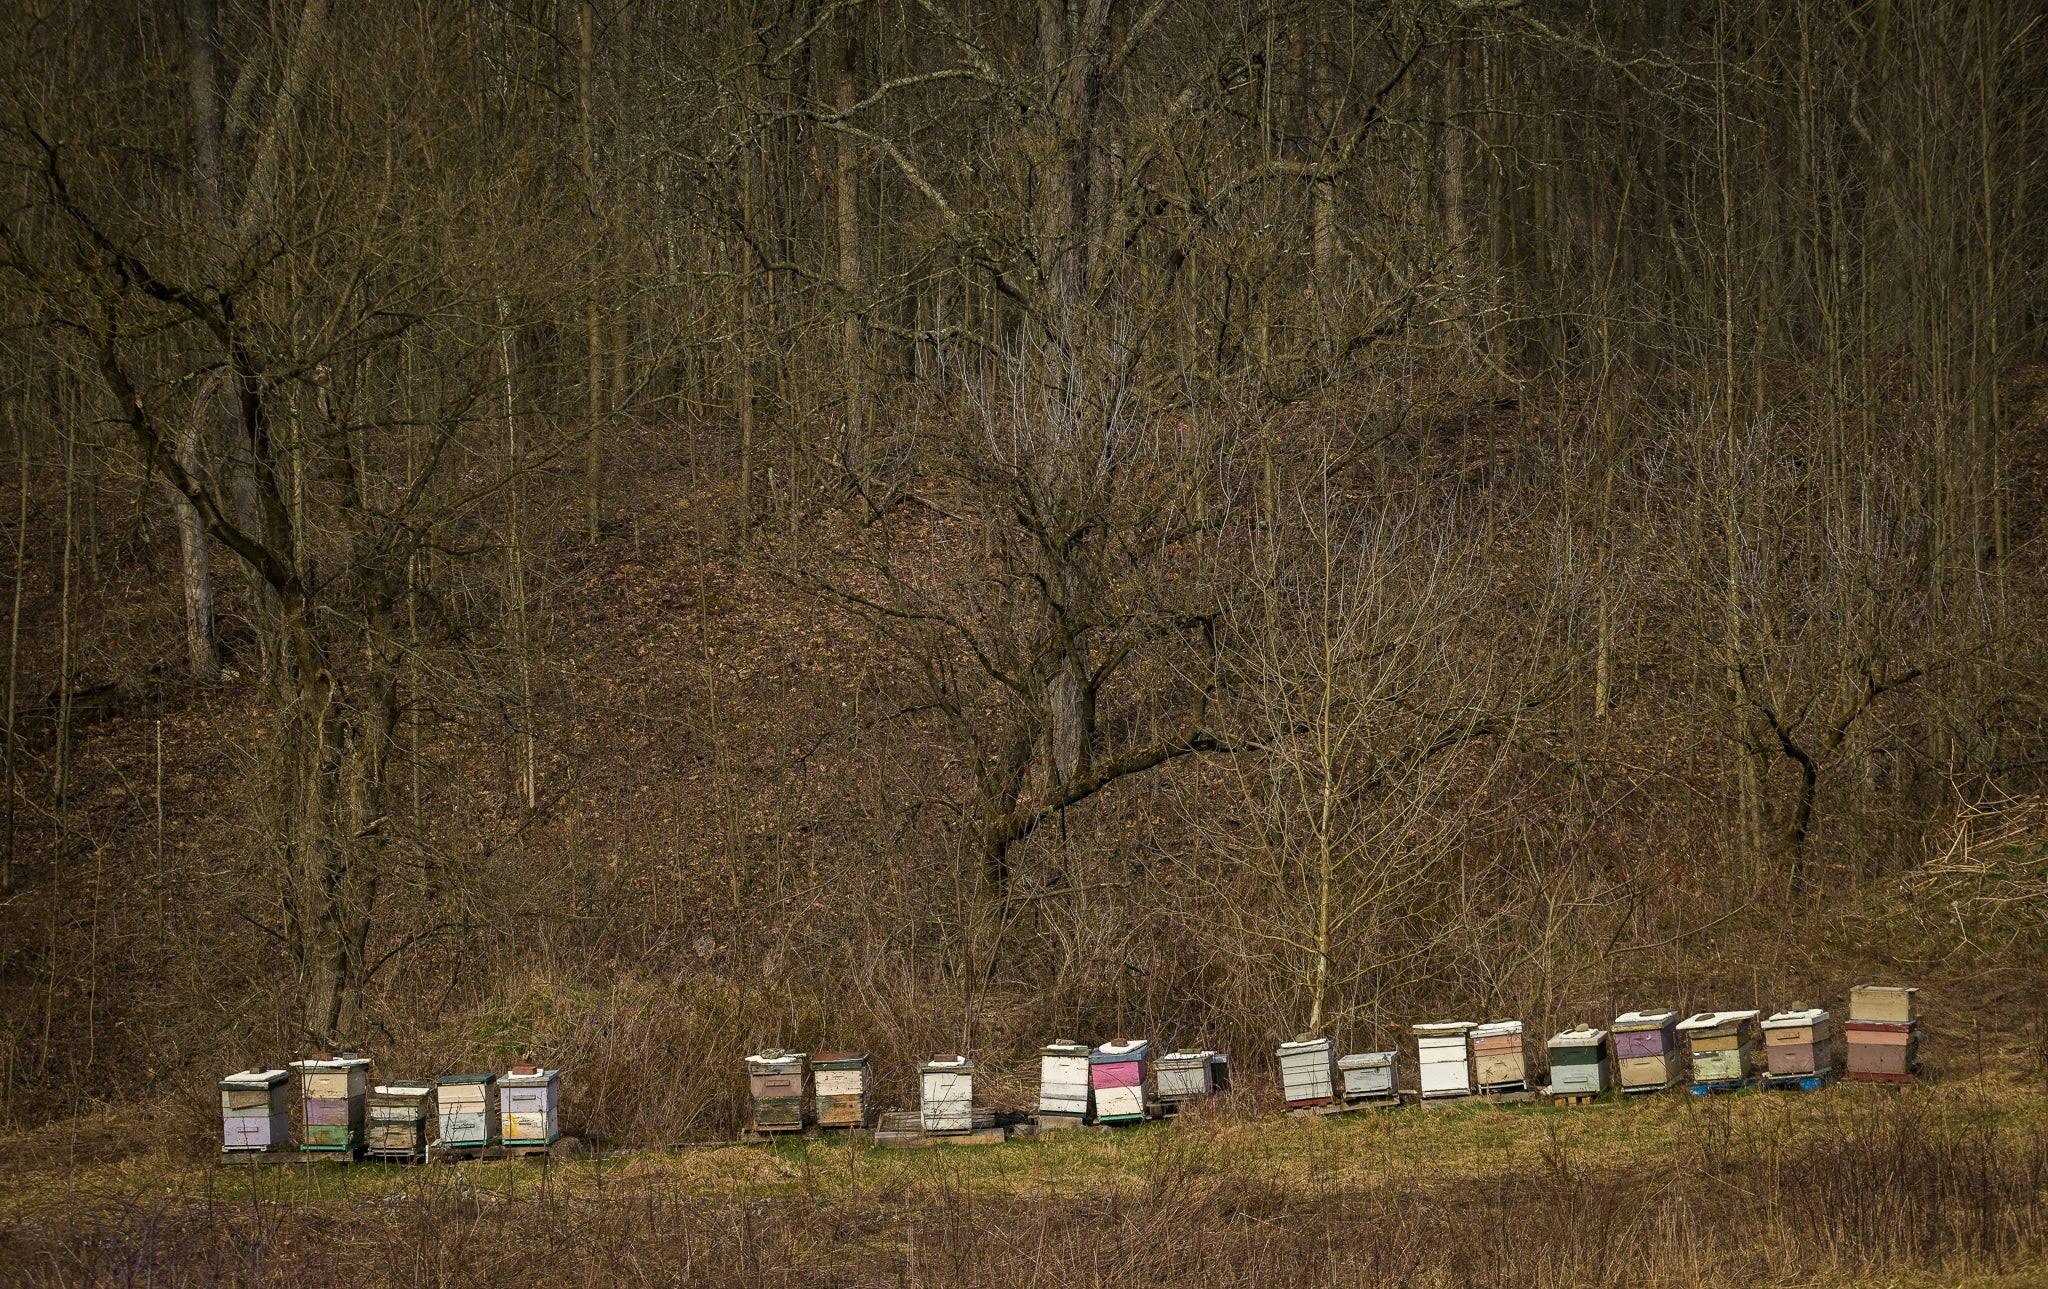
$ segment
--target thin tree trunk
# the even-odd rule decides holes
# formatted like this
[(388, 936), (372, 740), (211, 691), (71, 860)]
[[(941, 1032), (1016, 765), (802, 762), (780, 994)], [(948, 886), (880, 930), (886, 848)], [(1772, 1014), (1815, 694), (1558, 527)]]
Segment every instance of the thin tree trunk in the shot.
[[(838, 246), (838, 273), (843, 311), (841, 349), (844, 414), (845, 418), (842, 465), (856, 481), (864, 470), (864, 407), (862, 329), (858, 309), (861, 270), (861, 247), (858, 213), (857, 139), (842, 131), (837, 140), (835, 181)], [(842, 35), (836, 72), (836, 104), (841, 113), (849, 112), (857, 102), (855, 80), (860, 50), (847, 18), (848, 28)]]
[(5, 740), (6, 774), (5, 851), (0, 857), (0, 891), (12, 890), (12, 874), (16, 845), (16, 820), (18, 789), (17, 709), (22, 607), (26, 562), (29, 509), (30, 469), (26, 422), (24, 418), (16, 424), (18, 446), (19, 486), (16, 548), (15, 552), (7, 682)]

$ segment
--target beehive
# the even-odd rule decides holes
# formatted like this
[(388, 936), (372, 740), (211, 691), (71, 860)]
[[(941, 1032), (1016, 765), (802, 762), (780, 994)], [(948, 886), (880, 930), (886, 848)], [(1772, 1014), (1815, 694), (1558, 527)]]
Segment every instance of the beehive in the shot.
[(1090, 1052), (1090, 1081), (1094, 1093), (1097, 1122), (1106, 1124), (1140, 1122), (1147, 1118), (1146, 1085), (1148, 1042), (1142, 1038), (1105, 1043)]
[(1195, 1051), (1176, 1051), (1159, 1058), (1154, 1064), (1156, 1094), (1162, 1102), (1182, 1102), (1207, 1096), (1223, 1089), (1228, 1079), (1228, 1057), (1212, 1050), (1203, 1049)]
[(812, 1061), (816, 1122), (823, 1127), (865, 1127), (868, 1119), (869, 1062), (866, 1053), (832, 1052), (816, 1054)]
[(1678, 1023), (1675, 1030), (1685, 1040), (1692, 1059), (1693, 1081), (1697, 1084), (1739, 1082), (1749, 1079), (1755, 1073), (1758, 1010), (1699, 1013)]
[(1304, 1036), (1278, 1046), (1278, 1055), (1285, 1101), (1288, 1106), (1294, 1108), (1328, 1104), (1338, 1096), (1333, 1043), (1327, 1038)]
[(1793, 1008), (1774, 1014), (1762, 1022), (1767, 1072), (1771, 1077), (1786, 1077), (1828, 1073), (1832, 1068), (1831, 1019), (1827, 1010), (1802, 1008), (1795, 1004)]
[(449, 1148), (487, 1147), (498, 1143), (500, 1127), (496, 1076), (493, 1072), (446, 1075), (435, 1081), (438, 1146)]
[(1916, 1080), (1919, 1070), (1918, 1053), (1921, 1036), (1917, 988), (1863, 985), (1851, 989), (1849, 1017), (1842, 1027), (1846, 1051), (1846, 1077), (1855, 1080), (1906, 1083)]
[(1063, 1039), (1048, 1044), (1040, 1050), (1040, 1072), (1038, 1110), (1040, 1122), (1080, 1123), (1084, 1121), (1093, 1109), (1093, 1100), (1088, 1045)]
[(800, 1131), (805, 1125), (806, 1054), (771, 1048), (745, 1058), (753, 1110), (753, 1127), (760, 1132)]
[(328, 1057), (325, 1053), (289, 1064), (300, 1074), (303, 1123), (301, 1139), (301, 1150), (353, 1152), (363, 1144), (369, 1060), (351, 1053)]
[(1336, 1063), (1342, 1082), (1342, 1096), (1345, 1101), (1386, 1100), (1398, 1096), (1396, 1076), (1397, 1053), (1392, 1051), (1345, 1054)]
[(1504, 1020), (1477, 1026), (1470, 1031), (1474, 1070), (1474, 1081), (1482, 1091), (1495, 1092), (1527, 1090), (1527, 1063), (1523, 1023), (1518, 1020)]
[(1670, 1086), (1678, 1080), (1681, 1070), (1681, 1054), (1675, 1030), (1679, 1017), (1675, 1011), (1631, 1011), (1615, 1018), (1612, 1024), (1612, 1037), (1618, 1082), (1625, 1092), (1659, 1090)]
[(367, 1099), (366, 1153), (417, 1158), (422, 1157), (431, 1137), (430, 1127), (433, 1116), (433, 1086), (420, 1082), (400, 1082), (373, 1088)]
[(1554, 1095), (1597, 1095), (1608, 1090), (1611, 1082), (1605, 1031), (1585, 1025), (1579, 1025), (1554, 1035), (1547, 1043), (1550, 1073), (1549, 1091)]
[(515, 1066), (498, 1080), (501, 1111), (501, 1140), (506, 1147), (550, 1145), (559, 1138), (559, 1087), (560, 1071), (524, 1064)]
[(965, 1133), (973, 1130), (973, 1077), (975, 1066), (968, 1056), (956, 1054), (942, 1054), (920, 1063), (920, 1125), (925, 1133)]
[(224, 1151), (258, 1151), (284, 1148), (289, 1143), (289, 1073), (280, 1069), (257, 1070), (253, 1068), (226, 1076), (219, 1084), (222, 1121), (222, 1143)]
[(1468, 1020), (1414, 1024), (1411, 1028), (1417, 1042), (1420, 1095), (1425, 1098), (1465, 1095), (1472, 1093), (1470, 1034), (1478, 1026)]

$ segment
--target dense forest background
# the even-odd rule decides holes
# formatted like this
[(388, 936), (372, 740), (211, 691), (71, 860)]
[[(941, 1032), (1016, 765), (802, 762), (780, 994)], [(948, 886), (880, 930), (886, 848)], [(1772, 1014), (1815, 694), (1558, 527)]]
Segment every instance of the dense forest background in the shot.
[(396, 1073), (534, 1055), (572, 1069), (571, 1128), (623, 1140), (682, 1140), (738, 1122), (738, 1055), (761, 1043), (872, 1049), (899, 1095), (914, 1057), (963, 1046), (987, 1057), (998, 1097), (1039, 1041), (1133, 1033), (1229, 1048), (1253, 1069), (1297, 1030), (1378, 1044), (1425, 1011), (1562, 1024), (1638, 1005), (1751, 1005), (1839, 997), (1856, 971), (1910, 972), (1957, 1025), (2040, 1039), (2045, 737), (2048, 32), (2029, 6), (1992, 3), (1114, 0), (643, 3), (636, 0), (13, 0), (0, 27), (0, 485), (9, 599), (0, 911), (0, 1120), (27, 1126), (105, 1103), (170, 1106), (199, 1141), (220, 1071), (347, 1044)]

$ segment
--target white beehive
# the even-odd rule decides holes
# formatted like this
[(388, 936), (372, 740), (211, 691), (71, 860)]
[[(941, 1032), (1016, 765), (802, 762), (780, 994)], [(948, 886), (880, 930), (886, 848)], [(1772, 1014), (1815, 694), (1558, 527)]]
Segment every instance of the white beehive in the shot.
[(497, 1144), (500, 1129), (496, 1075), (491, 1073), (446, 1075), (436, 1080), (436, 1106), (438, 1113), (438, 1145), (451, 1148), (482, 1147)]
[(973, 1130), (973, 1084), (974, 1063), (966, 1055), (943, 1054), (919, 1064), (921, 1092), (920, 1123), (925, 1133), (964, 1133)]
[(1478, 1026), (1469, 1020), (1414, 1024), (1411, 1028), (1417, 1042), (1420, 1095), (1426, 1098), (1465, 1095), (1473, 1092), (1469, 1034)]
[(1228, 1058), (1220, 1052), (1205, 1050), (1172, 1052), (1158, 1059), (1153, 1066), (1157, 1097), (1163, 1102), (1178, 1102), (1205, 1097), (1223, 1089), (1227, 1084)]
[(1389, 1051), (1346, 1054), (1336, 1063), (1342, 1079), (1344, 1100), (1350, 1101), (1390, 1099), (1398, 1095), (1396, 1077), (1397, 1053)]
[(1336, 1098), (1337, 1088), (1333, 1043), (1328, 1038), (1304, 1036), (1279, 1045), (1278, 1055), (1285, 1101), (1289, 1107), (1303, 1107), (1327, 1104)]
[(1093, 1108), (1092, 1086), (1089, 1068), (1089, 1046), (1062, 1038), (1040, 1049), (1040, 1072), (1038, 1112), (1041, 1123), (1048, 1121), (1078, 1123), (1084, 1121)]

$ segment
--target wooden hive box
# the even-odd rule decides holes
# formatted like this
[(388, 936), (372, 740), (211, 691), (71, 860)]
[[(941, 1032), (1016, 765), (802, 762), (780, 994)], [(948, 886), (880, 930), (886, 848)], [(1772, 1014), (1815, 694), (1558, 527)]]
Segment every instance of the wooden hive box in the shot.
[(1852, 1020), (1843, 1023), (1846, 1052), (1846, 1077), (1853, 1080), (1903, 1083), (1916, 1081), (1919, 1072), (1918, 1049), (1921, 1034), (1918, 1026), (1912, 1023)]
[(1397, 1053), (1392, 1051), (1348, 1053), (1337, 1060), (1337, 1067), (1342, 1083), (1342, 1096), (1345, 1101), (1383, 1100), (1397, 1096)]
[(1580, 1024), (1550, 1037), (1547, 1046), (1550, 1074), (1549, 1092), (1554, 1095), (1599, 1095), (1611, 1087), (1611, 1074), (1608, 1059), (1606, 1031)]
[(806, 1124), (806, 1054), (771, 1048), (745, 1058), (749, 1079), (754, 1128), (760, 1132), (800, 1131)]
[(1619, 1084), (1625, 1090), (1663, 1089), (1677, 1082), (1681, 1071), (1681, 1049), (1675, 1030), (1680, 1014), (1669, 1010), (1639, 1010), (1618, 1015), (1612, 1023), (1612, 1040)]
[(1799, 1007), (1796, 1003), (1793, 1008), (1773, 1014), (1762, 1022), (1767, 1072), (1773, 1078), (1827, 1073), (1832, 1067), (1830, 1014), (1823, 1009)]
[(1700, 1013), (1679, 1022), (1675, 1030), (1684, 1039), (1692, 1058), (1693, 1080), (1696, 1084), (1742, 1082), (1754, 1074), (1759, 1010)]
[(1182, 1102), (1207, 1096), (1221, 1090), (1227, 1085), (1228, 1057), (1212, 1050), (1205, 1049), (1193, 1051), (1176, 1051), (1159, 1058), (1154, 1064), (1156, 1095), (1163, 1102)]
[(495, 1073), (448, 1074), (435, 1081), (439, 1144), (446, 1147), (487, 1147), (498, 1143), (500, 1126), (497, 1080)]
[(1090, 1081), (1094, 1092), (1096, 1121), (1107, 1124), (1141, 1122), (1147, 1117), (1146, 1086), (1148, 1042), (1144, 1039), (1115, 1040), (1099, 1046), (1090, 1053)]
[(417, 1156), (423, 1152), (431, 1139), (434, 1114), (432, 1085), (418, 1082), (400, 1082), (374, 1087), (367, 1098), (366, 1150), (370, 1153)]
[(1902, 1024), (1914, 1024), (1920, 1019), (1916, 987), (1862, 985), (1851, 988), (1848, 1020)]
[(222, 1121), (222, 1147), (224, 1151), (259, 1151), (285, 1148), (289, 1141), (289, 1074), (285, 1069), (251, 1069), (224, 1077), (219, 1084)]
[(349, 1052), (335, 1057), (323, 1053), (289, 1065), (300, 1075), (303, 1124), (301, 1135), (301, 1150), (353, 1152), (363, 1144), (369, 1060)]
[(533, 1146), (553, 1144), (559, 1137), (559, 1070), (547, 1069), (531, 1064), (521, 1064), (514, 1067), (498, 1079), (501, 1114), (501, 1142), (507, 1146)]
[(1334, 1046), (1330, 1039), (1304, 1035), (1278, 1046), (1278, 1056), (1285, 1100), (1290, 1108), (1326, 1105), (1336, 1099), (1338, 1083), (1336, 1076)]
[(1506, 1020), (1479, 1025), (1470, 1032), (1474, 1069), (1474, 1080), (1480, 1090), (1493, 1092), (1523, 1090), (1527, 1088), (1527, 1060), (1523, 1023), (1518, 1020)]
[(968, 1056), (960, 1054), (942, 1054), (920, 1063), (920, 1125), (926, 1134), (966, 1133), (973, 1130), (973, 1085), (974, 1063)]
[(825, 1127), (866, 1127), (868, 1120), (869, 1066), (867, 1053), (831, 1052), (818, 1054), (811, 1060), (817, 1123)]
[(1410, 1027), (1417, 1043), (1418, 1071), (1421, 1097), (1427, 1098), (1468, 1095), (1472, 1093), (1470, 1034), (1478, 1025), (1467, 1021), (1418, 1023)]
[(1094, 1108), (1088, 1045), (1061, 1038), (1040, 1049), (1039, 1091), (1037, 1111), (1041, 1123), (1048, 1122), (1083, 1123)]

